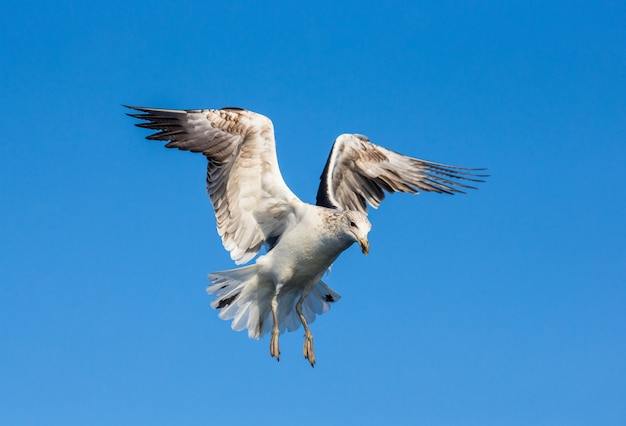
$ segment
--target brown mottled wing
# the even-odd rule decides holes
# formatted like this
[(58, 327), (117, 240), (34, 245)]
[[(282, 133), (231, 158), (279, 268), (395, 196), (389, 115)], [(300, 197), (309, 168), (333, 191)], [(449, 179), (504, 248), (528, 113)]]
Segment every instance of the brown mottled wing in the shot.
[(267, 117), (250, 111), (234, 108), (215, 110), (173, 110), (138, 107), (129, 107), (141, 113), (128, 115), (147, 121), (136, 126), (159, 131), (146, 139), (170, 141), (165, 147), (202, 153), (208, 158), (207, 189), (215, 212), (217, 227), (224, 246), (230, 253), (233, 260), (239, 264), (247, 262), (255, 256), (266, 241), (274, 241), (283, 231), (294, 212), (295, 206), (301, 202), (286, 185), (280, 172), (276, 156), (273, 124)]
[(419, 193), (419, 191), (429, 191), (452, 194), (463, 193), (462, 189), (475, 188), (458, 181), (481, 182), (486, 175), (476, 174), (480, 169), (471, 169), (431, 162), (403, 155), (371, 143), (366, 136), (354, 134), (345, 134), (338, 137), (333, 146), (322, 174), (317, 196), (317, 205), (347, 210), (357, 210), (367, 214), (367, 203), (376, 209), (385, 197), (385, 192), (391, 193), (396, 192)]

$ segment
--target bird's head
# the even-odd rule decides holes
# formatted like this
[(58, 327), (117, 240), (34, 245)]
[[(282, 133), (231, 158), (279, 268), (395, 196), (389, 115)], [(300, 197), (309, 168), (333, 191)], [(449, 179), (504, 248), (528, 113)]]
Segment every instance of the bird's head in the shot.
[(357, 211), (346, 211), (343, 216), (344, 228), (349, 236), (360, 245), (363, 254), (367, 255), (369, 251), (369, 243), (367, 238), (368, 234), (371, 229), (371, 224), (365, 214)]

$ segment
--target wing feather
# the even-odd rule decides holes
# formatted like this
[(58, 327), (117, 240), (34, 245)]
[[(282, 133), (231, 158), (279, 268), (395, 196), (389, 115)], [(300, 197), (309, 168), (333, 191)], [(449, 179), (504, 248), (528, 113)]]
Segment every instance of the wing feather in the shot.
[(366, 136), (354, 134), (345, 134), (338, 137), (334, 143), (322, 174), (317, 196), (317, 205), (332, 208), (348, 210), (357, 210), (367, 214), (367, 203), (376, 209), (388, 193), (401, 192), (418, 194), (421, 190), (449, 194), (464, 193), (463, 189), (475, 189), (475, 187), (460, 181), (481, 182), (486, 175), (478, 173), (484, 169), (473, 169), (431, 162), (406, 156), (371, 143)]
[(165, 147), (201, 153), (208, 158), (207, 179), (207, 191), (214, 209), (218, 231), (224, 246), (230, 253), (233, 260), (238, 264), (246, 262), (253, 258), (268, 239), (274, 241), (284, 230), (290, 216), (295, 214), (295, 208), (301, 202), (286, 185), (279, 170), (276, 154), (272, 121), (260, 114), (237, 108), (228, 108), (217, 110), (173, 110), (139, 107), (128, 107), (140, 112), (128, 115), (145, 121), (136, 126), (158, 131), (146, 139), (168, 141)]

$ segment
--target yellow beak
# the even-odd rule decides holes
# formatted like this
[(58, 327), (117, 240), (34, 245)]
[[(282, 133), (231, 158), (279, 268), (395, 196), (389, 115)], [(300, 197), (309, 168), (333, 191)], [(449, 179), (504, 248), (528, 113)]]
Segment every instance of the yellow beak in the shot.
[(369, 243), (367, 239), (366, 238), (360, 239), (359, 237), (358, 242), (364, 255), (368, 255), (369, 251)]

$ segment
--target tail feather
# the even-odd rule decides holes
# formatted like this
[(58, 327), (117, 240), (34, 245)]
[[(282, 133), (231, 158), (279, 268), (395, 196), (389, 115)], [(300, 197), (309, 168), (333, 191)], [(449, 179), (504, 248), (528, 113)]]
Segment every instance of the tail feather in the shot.
[(236, 331), (241, 331), (247, 328), (250, 337), (258, 339), (264, 333), (266, 328), (265, 324), (270, 310), (269, 303), (273, 294), (273, 289), (267, 287), (259, 286), (257, 274), (257, 265), (250, 265), (245, 267), (229, 270), (210, 273), (209, 280), (213, 283), (206, 287), (207, 294), (217, 296), (211, 303), (211, 307), (220, 310), (219, 317), (225, 320), (232, 320), (231, 328)]
[[(316, 315), (320, 315), (328, 311), (332, 304), (342, 297), (322, 281), (320, 280), (317, 284), (306, 297), (303, 303), (302, 310), (304, 316), (308, 324), (314, 323)], [(299, 328), (301, 323), (296, 311), (295, 306), (301, 294), (302, 290), (294, 291), (288, 292), (279, 296), (279, 322), (281, 326), (281, 331), (285, 328), (290, 332)]]
[(322, 281), (320, 281), (307, 298), (304, 304), (310, 308), (314, 312), (318, 314), (322, 314), (328, 311), (331, 306), (330, 304), (338, 301), (341, 297), (340, 295)]
[[(258, 339), (271, 330), (272, 326), (270, 303), (275, 291), (273, 286), (258, 282), (257, 265), (251, 265), (240, 268), (210, 273), (209, 278), (211, 284), (206, 288), (207, 294), (216, 296), (210, 306), (220, 311), (219, 318), (226, 320), (232, 320), (231, 328), (236, 331), (241, 331), (247, 328), (249, 337)], [(317, 314), (322, 314), (328, 311), (332, 303), (340, 299), (340, 295), (320, 280), (306, 297), (303, 303), (303, 314), (308, 323), (314, 322)], [(278, 310), (277, 314), (281, 333), (286, 330), (293, 331), (302, 326), (295, 307), (302, 293), (303, 288), (284, 288), (278, 298)]]

